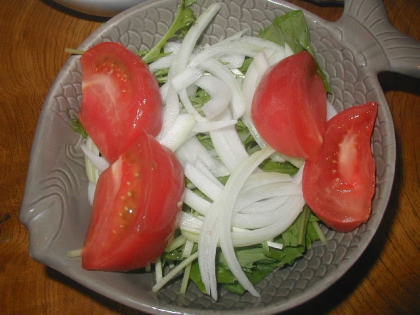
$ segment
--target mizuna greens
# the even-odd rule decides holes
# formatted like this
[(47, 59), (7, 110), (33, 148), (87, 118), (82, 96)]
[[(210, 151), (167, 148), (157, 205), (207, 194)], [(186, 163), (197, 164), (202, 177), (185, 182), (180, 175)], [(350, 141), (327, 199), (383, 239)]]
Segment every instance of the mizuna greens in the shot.
[[(294, 53), (305, 50), (313, 55), (307, 26), (302, 11), (292, 11), (274, 20), (272, 25), (255, 37), (247, 35), (247, 29), (211, 45), (202, 45), (199, 41), (204, 31), (221, 9), (220, 2), (210, 6), (196, 19), (190, 6), (196, 1), (181, 1), (178, 13), (168, 32), (153, 49), (139, 53), (148, 64), (161, 85), (160, 91), (164, 104), (162, 131), (156, 137), (159, 142), (173, 151), (183, 166), (186, 179), (183, 210), (174, 239), (154, 265), (156, 280), (153, 290), (157, 291), (174, 278), (183, 273), (181, 291), (185, 293), (190, 279), (204, 292), (217, 299), (219, 285), (232, 292), (243, 294), (245, 290), (258, 297), (258, 292), (254, 286), (275, 269), (291, 264), (305, 253), (316, 240), (325, 241), (318, 219), (305, 204), (302, 193), (301, 181), (303, 160), (282, 155), (266, 145), (254, 128), (249, 113), (253, 94), (260, 78), (269, 67)], [(90, 183), (90, 201), (99, 175), (108, 166), (88, 137), (82, 148), (86, 155), (86, 169)], [(326, 77), (320, 69), (327, 91), (330, 90)]]

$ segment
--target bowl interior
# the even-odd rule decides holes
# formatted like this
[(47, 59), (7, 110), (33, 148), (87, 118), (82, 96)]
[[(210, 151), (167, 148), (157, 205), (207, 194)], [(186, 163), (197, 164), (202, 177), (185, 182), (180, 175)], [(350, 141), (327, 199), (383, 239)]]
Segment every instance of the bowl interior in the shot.
[[(377, 101), (381, 104), (373, 138), (373, 146), (377, 169), (377, 186), (372, 216), (368, 223), (350, 233), (342, 234), (325, 229), (328, 245), (317, 244), (291, 267), (278, 270), (256, 286), (262, 297), (257, 299), (248, 294), (240, 296), (221, 290), (219, 300), (215, 301), (204, 295), (192, 284), (185, 295), (179, 295), (180, 281), (175, 282), (156, 294), (151, 292), (153, 275), (145, 273), (105, 273), (82, 270), (80, 258), (67, 258), (66, 251), (81, 248), (89, 222), (90, 208), (87, 198), (87, 180), (84, 170), (84, 159), (80, 148), (81, 138), (70, 129), (68, 113), (77, 114), (81, 98), (81, 67), (77, 56), (70, 57), (52, 87), (43, 108), (34, 142), (21, 216), (22, 222), (26, 224), (30, 232), (30, 253), (33, 258), (57, 270), (91, 289), (131, 307), (151, 313), (215, 314), (220, 313), (268, 314), (285, 310), (307, 301), (327, 288), (346, 272), (362, 253), (377, 230), (386, 207), (392, 183), (395, 150), (392, 120), (384, 97), (374, 73), (370, 72), (368, 68), (358, 67), (355, 61), (357, 54), (340, 41), (340, 33), (327, 22), (305, 11), (315, 51), (321, 65), (328, 73), (333, 91), (331, 102), (339, 110), (370, 101)], [(83, 49), (102, 41), (118, 41), (133, 50), (145, 49), (152, 46), (167, 29), (177, 10), (178, 1), (172, 0), (149, 1), (134, 7), (112, 19), (87, 39), (79, 48)], [(246, 27), (254, 36), (261, 29), (268, 26), (274, 18), (296, 7), (281, 1), (276, 2), (263, 0), (253, 1), (235, 0), (222, 3), (222, 9), (203, 37), (203, 42), (213, 43)], [(200, 0), (193, 7), (197, 15), (213, 1), (209, 0)]]

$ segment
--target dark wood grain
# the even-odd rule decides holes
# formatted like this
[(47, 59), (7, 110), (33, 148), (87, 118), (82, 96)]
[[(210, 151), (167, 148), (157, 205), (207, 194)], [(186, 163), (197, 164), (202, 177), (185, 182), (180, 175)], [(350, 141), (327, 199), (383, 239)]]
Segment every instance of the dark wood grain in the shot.
[[(46, 95), (56, 76), (68, 57), (64, 51), (65, 47), (76, 47), (104, 22), (64, 10), (48, 1), (32, 0), (2, 1), (0, 11), (0, 177), (0, 313), (5, 314), (141, 314), (88, 290), (57, 272), (46, 267), (30, 258), (28, 253), (29, 241), (27, 229), (19, 222), (19, 212), (24, 190), (30, 151), (39, 114)], [(415, 314), (420, 312), (420, 258), (419, 254), (420, 234), (420, 136), (420, 80), (396, 74), (386, 73), (380, 75), (380, 80), (393, 115), (397, 142), (397, 160), (395, 181), (389, 205), (382, 223), (370, 246), (348, 273), (329, 289), (310, 302), (288, 312), (288, 314)], [(401, 31), (420, 41), (420, 0), (384, 0), (392, 24)], [(301, 0), (290, 0), (294, 3), (328, 20), (335, 21), (341, 16), (342, 7), (317, 6)]]

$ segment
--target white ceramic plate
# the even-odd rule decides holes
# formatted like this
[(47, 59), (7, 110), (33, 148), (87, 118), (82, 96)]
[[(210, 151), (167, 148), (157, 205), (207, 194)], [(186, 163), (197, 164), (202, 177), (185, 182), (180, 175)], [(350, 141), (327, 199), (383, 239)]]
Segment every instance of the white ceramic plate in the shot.
[[(76, 114), (81, 98), (81, 68), (78, 56), (71, 57), (65, 65), (53, 85), (43, 107), (33, 146), (30, 165), (20, 219), (28, 227), (30, 235), (30, 255), (37, 260), (101, 294), (136, 309), (155, 314), (271, 314), (289, 309), (311, 299), (330, 286), (350, 268), (363, 252), (378, 229), (388, 202), (394, 176), (395, 152), (394, 129), (389, 109), (377, 79), (377, 72), (384, 70), (398, 71), (409, 75), (420, 76), (420, 45), (395, 30), (388, 22), (381, 0), (355, 0), (346, 2), (344, 16), (337, 22), (333, 23), (325, 21), (310, 13), (305, 12), (313, 42), (320, 64), (328, 72), (333, 91), (332, 102), (338, 111), (368, 101), (378, 101), (380, 105), (372, 141), (377, 170), (377, 188), (373, 203), (373, 212), (369, 221), (353, 232), (345, 234), (327, 231), (328, 245), (318, 244), (293, 266), (279, 270), (269, 276), (256, 287), (262, 296), (258, 299), (248, 294), (236, 295), (221, 290), (219, 300), (215, 301), (203, 294), (192, 284), (185, 296), (178, 295), (180, 282), (175, 282), (156, 294), (151, 291), (153, 280), (152, 274), (95, 272), (82, 270), (80, 258), (67, 258), (66, 251), (82, 247), (89, 220), (90, 208), (87, 198), (87, 181), (84, 170), (83, 154), (79, 147), (82, 139), (71, 130), (67, 114), (68, 108)], [(118, 41), (134, 51), (151, 47), (166, 30), (174, 17), (178, 4), (177, 0), (146, 1), (113, 18), (86, 40), (79, 49), (85, 49), (102, 41)], [(223, 2), (221, 11), (206, 32), (203, 41), (214, 42), (223, 36), (230, 36), (241, 28), (250, 28), (254, 34), (271, 23), (274, 17), (296, 8), (287, 2), (262, 0), (233, 0)], [(193, 7), (197, 14), (216, 0), (200, 0)]]
[(73, 10), (81, 12), (86, 14), (105, 17), (111, 17), (133, 6), (141, 3), (146, 0), (52, 0), (64, 6)]

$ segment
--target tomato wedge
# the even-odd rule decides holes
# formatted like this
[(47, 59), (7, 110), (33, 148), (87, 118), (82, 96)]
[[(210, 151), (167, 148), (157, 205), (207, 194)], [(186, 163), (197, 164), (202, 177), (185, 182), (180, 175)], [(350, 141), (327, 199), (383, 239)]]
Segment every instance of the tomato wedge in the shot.
[(157, 81), (141, 58), (120, 44), (113, 42), (104, 42), (94, 46), (85, 52), (81, 57), (82, 75), (82, 90), (83, 94), (79, 116), (80, 121), (104, 157), (112, 164), (129, 146), (143, 129), (151, 135), (158, 135), (162, 125), (162, 102)]
[(141, 268), (152, 262), (161, 255), (169, 242), (177, 225), (184, 188), (184, 177), (182, 167), (172, 151), (163, 146), (154, 138), (142, 131), (134, 143), (107, 169), (100, 175), (95, 193), (90, 224), (82, 252), (82, 264), (85, 269), (109, 271), (125, 271)]
[(267, 143), (279, 152), (292, 157), (297, 157), (311, 160), (315, 160), (322, 146), (326, 122), (326, 116), (327, 94), (322, 79), (317, 72), (317, 66), (312, 56), (308, 52), (304, 51), (286, 58), (270, 68), (262, 78), (256, 90), (251, 107), (251, 117), (258, 132)]
[(306, 202), (316, 215), (328, 226), (339, 232), (348, 232), (358, 227), (369, 219), (372, 206), (372, 200), (375, 190), (375, 163), (372, 155), (371, 144), (371, 136), (378, 109), (378, 103), (371, 102), (366, 104), (352, 107), (334, 116), (328, 123), (323, 147), (317, 161), (306, 161), (303, 173), (303, 194)]

